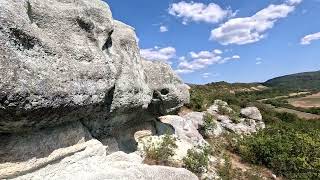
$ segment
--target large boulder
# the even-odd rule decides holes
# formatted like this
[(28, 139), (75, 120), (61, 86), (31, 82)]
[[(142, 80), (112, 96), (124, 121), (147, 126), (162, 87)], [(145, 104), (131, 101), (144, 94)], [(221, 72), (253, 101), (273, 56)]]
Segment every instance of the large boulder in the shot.
[[(144, 121), (144, 116), (149, 112), (150, 116), (154, 115), (170, 113), (189, 100), (188, 87), (177, 77), (169, 66), (161, 63), (143, 61), (140, 56), (135, 33), (133, 28), (113, 19), (109, 6), (105, 2), (97, 0), (3, 0), (0, 3), (0, 102), (0, 133), (13, 133), (55, 126), (68, 122), (81, 120), (89, 129), (93, 136), (110, 135), (112, 130), (132, 121)], [(155, 107), (161, 107), (156, 112)]]
[(165, 116), (159, 117), (159, 120), (163, 123), (171, 126), (174, 130), (174, 134), (180, 139), (188, 142), (196, 146), (198, 144), (204, 143), (204, 140), (200, 133), (198, 131), (197, 126), (194, 125), (194, 122), (179, 116), (173, 115), (169, 115)]
[(154, 62), (143, 60), (142, 63), (143, 64), (146, 76), (146, 82), (153, 92), (152, 99), (150, 106), (150, 110), (153, 114), (160, 115), (164, 115), (174, 111), (178, 108), (182, 106), (187, 102), (189, 102), (189, 87), (185, 84), (183, 82), (174, 72), (169, 65), (162, 62)]
[(258, 108), (254, 107), (249, 107), (241, 109), (241, 115), (245, 117), (246, 118), (255, 120), (260, 121), (262, 121), (262, 116)]

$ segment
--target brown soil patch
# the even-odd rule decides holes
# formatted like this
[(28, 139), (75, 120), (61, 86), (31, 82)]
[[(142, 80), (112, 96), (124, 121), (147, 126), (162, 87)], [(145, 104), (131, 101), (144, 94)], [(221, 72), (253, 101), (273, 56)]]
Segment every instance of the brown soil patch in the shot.
[(320, 91), (319, 93), (310, 95), (311, 96), (308, 96), (300, 98), (296, 98), (290, 99), (288, 100), (290, 104), (296, 107), (309, 108), (315, 107), (319, 107), (320, 109)]

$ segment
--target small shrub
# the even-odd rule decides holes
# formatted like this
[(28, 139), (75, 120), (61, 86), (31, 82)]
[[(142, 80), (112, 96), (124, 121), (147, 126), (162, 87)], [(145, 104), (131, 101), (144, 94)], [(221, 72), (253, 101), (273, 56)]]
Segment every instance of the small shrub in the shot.
[(277, 113), (277, 115), (276, 115), (281, 121), (288, 122), (294, 122), (299, 120), (298, 116), (294, 114), (286, 112), (280, 112), (282, 113)]
[(232, 167), (231, 160), (230, 156), (225, 153), (223, 156), (223, 157), (225, 161), (224, 161), (223, 165), (221, 165), (218, 169), (218, 173), (222, 180), (231, 180), (233, 179), (232, 172)]
[(194, 173), (199, 174), (204, 172), (207, 170), (209, 163), (209, 156), (212, 152), (212, 150), (210, 146), (206, 146), (202, 147), (199, 147), (191, 149), (189, 149), (186, 157), (184, 159), (183, 157), (184, 167)]
[(219, 114), (224, 115), (230, 115), (231, 112), (229, 108), (225, 106), (218, 105), (218, 108)]
[(214, 130), (217, 126), (217, 121), (211, 114), (207, 113), (206, 113), (203, 118), (204, 122), (204, 123), (200, 128), (199, 130), (200, 132), (205, 138), (209, 138), (209, 132)]
[(240, 117), (240, 107), (238, 106), (232, 106), (236, 109), (235, 110), (231, 108), (231, 110), (229, 107), (223, 106), (218, 106), (218, 110), (221, 115), (224, 115), (229, 116), (230, 119), (235, 123), (240, 123), (241, 118)]
[(169, 135), (165, 135), (162, 139), (158, 144), (152, 143), (145, 143), (148, 144), (144, 146), (144, 150), (146, 155), (146, 160), (144, 161), (150, 162), (147, 164), (161, 164), (165, 165), (169, 164), (170, 159), (173, 155), (174, 157), (174, 152), (177, 147), (175, 138)]

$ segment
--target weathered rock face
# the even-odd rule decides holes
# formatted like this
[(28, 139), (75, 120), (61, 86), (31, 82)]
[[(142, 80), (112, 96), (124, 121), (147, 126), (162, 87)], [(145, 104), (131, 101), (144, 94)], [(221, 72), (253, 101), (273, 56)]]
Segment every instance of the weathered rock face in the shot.
[(0, 152), (0, 179), (14, 177), (28, 173), (69, 156), (77, 152), (84, 150), (86, 146), (86, 142), (91, 140), (92, 138), (88, 130), (79, 122), (75, 122), (53, 128), (49, 128), (29, 133), (0, 135), (0, 141), (1, 145)]
[(249, 107), (241, 109), (241, 115), (242, 115), (247, 118), (259, 121), (262, 121), (262, 116), (258, 108), (254, 107)]
[(19, 179), (177, 179), (198, 179), (195, 175), (184, 169), (156, 166), (150, 166), (142, 164), (142, 159), (136, 154), (127, 154), (117, 151), (121, 150), (131, 152), (136, 150), (137, 140), (143, 136), (156, 134), (155, 118), (174, 111), (185, 103), (189, 101), (188, 87), (176, 76), (170, 66), (162, 63), (146, 61), (141, 59), (135, 33), (133, 28), (113, 19), (109, 7), (104, 1), (96, 0), (0, 0), (0, 145), (0, 179), (14, 178)]
[[(118, 127), (132, 121), (143, 121), (146, 112), (150, 112), (148, 119), (154, 114), (164, 114), (174, 110), (189, 99), (188, 89), (166, 64), (148, 62), (141, 60), (135, 34), (133, 28), (113, 19), (108, 5), (101, 0), (1, 0), (0, 5), (0, 133), (12, 133), (56, 126), (63, 123), (81, 120), (89, 129), (93, 136), (110, 133), (114, 127)], [(159, 107), (160, 111), (155, 111), (155, 107)]]
[(42, 168), (37, 169), (30, 173), (14, 178), (19, 180), (36, 179), (57, 179), (55, 180), (64, 179), (69, 179), (73, 180), (82, 179), (97, 179), (101, 180), (108, 179), (129, 179), (137, 179), (146, 180), (151, 179), (160, 180), (164, 179), (173, 180), (195, 180), (199, 178), (185, 169), (181, 169), (169, 167), (157, 166), (151, 166), (142, 164), (142, 158), (136, 154), (126, 154), (122, 152), (117, 152), (107, 156), (105, 148), (98, 140), (91, 140), (86, 143), (85, 149), (61, 160), (61, 161), (51, 164)]
[(185, 102), (189, 102), (189, 87), (185, 84), (182, 81), (171, 69), (170, 65), (160, 62), (153, 62), (142, 60), (146, 75), (147, 83), (153, 92), (151, 104), (149, 109), (153, 114), (162, 115), (166, 114), (173, 111), (177, 109), (177, 107), (181, 107)]

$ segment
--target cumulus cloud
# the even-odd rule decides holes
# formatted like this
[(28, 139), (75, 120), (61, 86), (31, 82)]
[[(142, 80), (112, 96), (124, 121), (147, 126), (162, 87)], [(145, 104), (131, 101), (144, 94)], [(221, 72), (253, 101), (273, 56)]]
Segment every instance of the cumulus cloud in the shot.
[(202, 3), (188, 2), (182, 1), (180, 2), (171, 4), (169, 8), (169, 14), (170, 14), (177, 17), (182, 19), (183, 24), (186, 24), (191, 21), (197, 22), (216, 23), (220, 22), (222, 20), (227, 17), (229, 17), (235, 15), (232, 11), (228, 9), (224, 10), (218, 5), (214, 3), (211, 3), (207, 5)]
[(276, 5), (271, 4), (266, 8), (261, 10), (252, 16), (250, 17), (237, 18), (231, 19), (221, 25), (217, 28), (212, 30), (210, 38), (211, 40), (215, 40), (224, 45), (235, 44), (240, 45), (257, 42), (266, 37), (266, 30), (273, 28), (274, 25), (279, 19), (287, 17), (291, 12), (295, 10), (295, 6), (302, 2), (299, 0), (289, 0), (282, 4)]
[(301, 44), (303, 45), (307, 45), (311, 44), (311, 42), (316, 40), (320, 40), (320, 32), (316, 33), (307, 35), (301, 39)]
[(168, 27), (167, 27), (163, 25), (161, 25), (160, 28), (160, 30), (158, 31), (163, 32), (167, 32), (168, 31)]
[(226, 58), (221, 57), (222, 52), (214, 50), (212, 51), (189, 52), (189, 58), (184, 57), (182, 58), (178, 58), (181, 60), (176, 71), (177, 73), (182, 74), (191, 73), (197, 70), (203, 69), (213, 64), (220, 64), (225, 63), (230, 60), (240, 59), (240, 56), (236, 55), (235, 55), (231, 57), (224, 57)]
[(222, 54), (224, 52), (220, 51), (222, 50), (216, 49), (215, 48), (214, 53), (218, 54)]
[(140, 52), (141, 56), (146, 59), (149, 60), (156, 60), (165, 62), (169, 63), (168, 61), (176, 56), (176, 49), (174, 47), (170, 47), (160, 48), (156, 46), (157, 47), (146, 49), (141, 49)]

